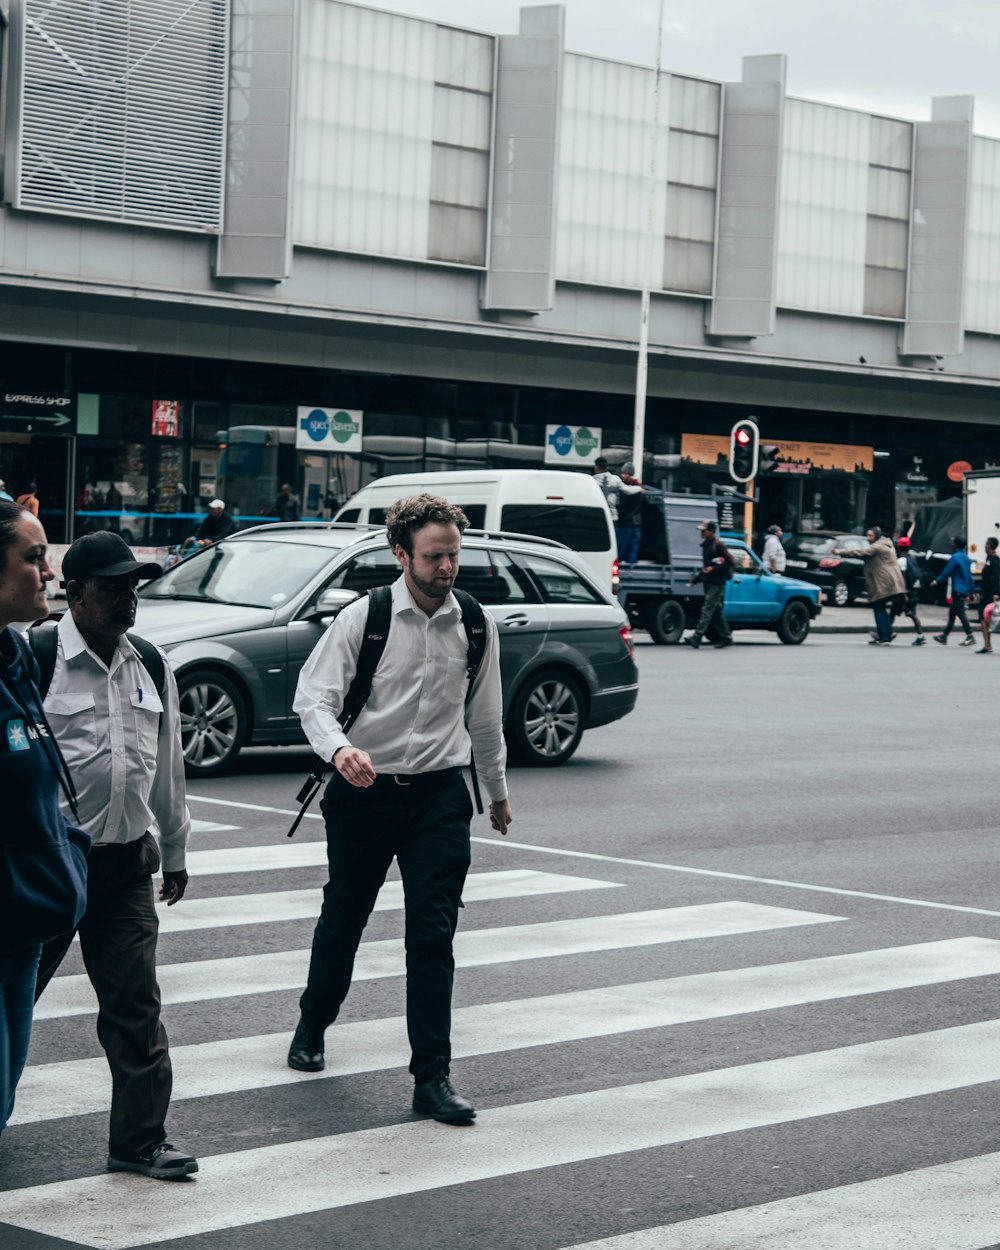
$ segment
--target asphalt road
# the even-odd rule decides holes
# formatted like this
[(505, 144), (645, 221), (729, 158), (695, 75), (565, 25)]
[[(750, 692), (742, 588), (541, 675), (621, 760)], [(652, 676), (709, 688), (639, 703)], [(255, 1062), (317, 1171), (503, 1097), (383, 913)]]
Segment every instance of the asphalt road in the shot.
[(169, 1246), (192, 1250), (400, 1250), (570, 1250), (980, 1250), (1000, 1244), (1000, 1022), (995, 1023), (1000, 954), (994, 747), (990, 726), (1000, 661), (953, 645), (868, 647), (863, 634), (822, 635), (790, 648), (766, 634), (744, 634), (729, 650), (640, 647), (641, 704), (627, 721), (589, 733), (568, 767), (511, 772), (515, 822), (505, 843), (479, 821), (458, 947), (455, 1084), (481, 1109), (474, 1129), (450, 1129), (412, 1116), (408, 1103), (399, 899), (391, 884), (369, 925), (345, 1014), (328, 1036), (329, 1072), (291, 1080), (283, 1063), (323, 876), (320, 822), (308, 819), (292, 844), (283, 837), (308, 755), (297, 751), (249, 751), (235, 777), (192, 784), (192, 887), (161, 936), (161, 973), (176, 1073), (171, 1139), (201, 1156), (199, 1179), (177, 1186), (101, 1173), (106, 1118), (100, 1054), (75, 952), (40, 1004), (29, 1071), (0, 1158), (0, 1241), (5, 1250), (66, 1246)]

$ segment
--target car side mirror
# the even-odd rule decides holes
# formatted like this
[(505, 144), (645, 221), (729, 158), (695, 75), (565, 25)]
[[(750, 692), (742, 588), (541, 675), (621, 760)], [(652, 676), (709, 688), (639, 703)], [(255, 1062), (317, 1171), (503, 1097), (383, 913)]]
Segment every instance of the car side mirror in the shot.
[(340, 588), (329, 588), (322, 591), (315, 602), (305, 614), (304, 619), (311, 620), (319, 620), (337, 615), (341, 610), (360, 597), (357, 591)]

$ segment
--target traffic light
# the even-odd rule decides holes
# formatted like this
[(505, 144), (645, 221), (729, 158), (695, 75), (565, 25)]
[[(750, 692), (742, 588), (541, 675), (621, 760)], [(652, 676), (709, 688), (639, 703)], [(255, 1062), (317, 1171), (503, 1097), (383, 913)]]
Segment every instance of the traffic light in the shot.
[(731, 431), (729, 457), (729, 472), (732, 479), (738, 482), (748, 482), (756, 476), (758, 464), (759, 440), (759, 431), (755, 422), (748, 418), (735, 423)]

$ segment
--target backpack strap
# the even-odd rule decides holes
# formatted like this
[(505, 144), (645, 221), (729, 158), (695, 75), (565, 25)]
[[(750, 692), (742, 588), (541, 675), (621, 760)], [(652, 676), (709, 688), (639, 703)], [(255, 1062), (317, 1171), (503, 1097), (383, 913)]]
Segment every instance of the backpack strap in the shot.
[(162, 703), (165, 699), (166, 677), (164, 658), (158, 648), (146, 640), (129, 632), (126, 636), (139, 654), (143, 665), (152, 678), (155, 687)]
[[(467, 672), (468, 684), (466, 696), (466, 708), (469, 703), (484, 654), (487, 636), (485, 617), (481, 604), (466, 592), (453, 587), (453, 592), (460, 606), (462, 613), (462, 622), (467, 636)], [(470, 749), (470, 768), (474, 794), (478, 813), (484, 812), (474, 755)]]
[(39, 669), (38, 689), (43, 702), (49, 690), (54, 672), (57, 657), (58, 641), (57, 629), (55, 623), (31, 629), (27, 632), (27, 637)]
[(340, 722), (345, 735), (349, 730), (366, 704), (370, 695), (375, 672), (386, 646), (391, 620), (391, 585), (384, 585), (368, 589), (368, 616), (352, 682), (345, 696)]

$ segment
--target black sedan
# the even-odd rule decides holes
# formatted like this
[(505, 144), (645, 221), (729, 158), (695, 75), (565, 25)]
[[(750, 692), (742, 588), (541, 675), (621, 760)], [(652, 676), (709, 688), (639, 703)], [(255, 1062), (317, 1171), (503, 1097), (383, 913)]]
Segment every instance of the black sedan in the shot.
[(856, 597), (865, 594), (864, 563), (860, 558), (834, 555), (834, 549), (864, 548), (867, 544), (866, 536), (825, 531), (813, 531), (785, 536), (782, 541), (786, 551), (786, 571), (789, 575), (818, 586), (822, 589), (825, 603), (838, 607), (848, 607)]

